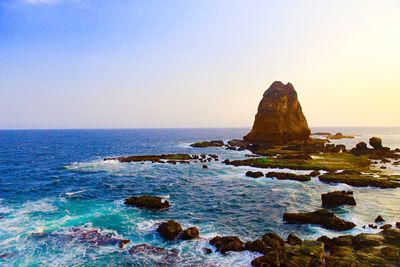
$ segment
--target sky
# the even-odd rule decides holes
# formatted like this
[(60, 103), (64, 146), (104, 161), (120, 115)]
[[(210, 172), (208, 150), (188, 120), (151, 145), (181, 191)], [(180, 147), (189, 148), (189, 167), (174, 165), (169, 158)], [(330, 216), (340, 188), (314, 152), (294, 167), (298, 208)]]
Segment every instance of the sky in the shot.
[(273, 81), (291, 82), (296, 89), (306, 117), (310, 126), (400, 126), (400, 0), (378, 0), (311, 0), (241, 1), (231, 0), (145, 1), (123, 0), (0, 0), (0, 129), (85, 128), (251, 127), (262, 94)]

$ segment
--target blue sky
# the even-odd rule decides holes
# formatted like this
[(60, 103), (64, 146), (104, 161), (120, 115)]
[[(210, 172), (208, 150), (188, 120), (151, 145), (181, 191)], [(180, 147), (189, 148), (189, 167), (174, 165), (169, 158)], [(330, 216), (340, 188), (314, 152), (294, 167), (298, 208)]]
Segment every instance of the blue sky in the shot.
[(0, 0), (0, 128), (116, 128), (156, 127), (250, 127), (263, 91), (275, 80), (293, 83), (297, 90), (309, 123), (316, 126), (400, 126), (395, 99), (399, 99), (400, 39), (400, 3), (396, 1), (293, 1), (211, 1), (153, 1), (49, 0)]

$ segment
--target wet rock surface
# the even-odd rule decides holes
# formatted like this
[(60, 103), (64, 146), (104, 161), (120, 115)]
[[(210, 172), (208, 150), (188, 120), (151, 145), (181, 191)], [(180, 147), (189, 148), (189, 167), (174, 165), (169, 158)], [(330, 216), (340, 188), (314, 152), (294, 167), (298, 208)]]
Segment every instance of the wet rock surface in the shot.
[(305, 182), (306, 181), (310, 181), (311, 179), (310, 175), (298, 175), (290, 173), (271, 172), (268, 172), (266, 175), (267, 178), (275, 178), (279, 180), (292, 180)]
[(325, 228), (332, 230), (341, 231), (350, 230), (356, 226), (354, 223), (346, 221), (336, 216), (335, 214), (324, 209), (321, 209), (313, 212), (297, 213), (284, 213), (283, 220), (288, 223), (297, 224), (312, 224), (319, 225)]
[(264, 175), (264, 173), (263, 172), (259, 172), (247, 171), (245, 175), (248, 177), (257, 178), (263, 177)]
[(164, 238), (168, 240), (176, 240), (183, 230), (181, 225), (177, 222), (173, 220), (169, 220), (169, 221), (161, 223), (157, 229), (157, 232)]
[(132, 197), (125, 199), (124, 204), (127, 205), (136, 207), (140, 208), (144, 208), (154, 210), (161, 210), (166, 209), (170, 207), (170, 203), (166, 200), (160, 197), (154, 196), (141, 196), (137, 197)]
[(216, 247), (217, 251), (221, 252), (223, 254), (230, 251), (243, 251), (244, 249), (244, 243), (238, 237), (234, 236), (227, 236), (223, 237), (217, 236), (210, 240), (210, 244)]
[(335, 192), (331, 192), (324, 194), (321, 195), (322, 204), (323, 206), (327, 206), (334, 207), (344, 205), (356, 205), (356, 202), (353, 196), (353, 192), (351, 191), (333, 191)]

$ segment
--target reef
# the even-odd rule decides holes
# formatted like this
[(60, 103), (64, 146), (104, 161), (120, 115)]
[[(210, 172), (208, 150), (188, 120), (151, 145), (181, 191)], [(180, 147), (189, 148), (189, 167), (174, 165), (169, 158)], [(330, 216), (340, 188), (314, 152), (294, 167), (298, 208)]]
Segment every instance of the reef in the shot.
[(224, 146), (224, 142), (220, 140), (213, 140), (211, 141), (203, 141), (194, 143), (189, 146), (199, 148), (210, 147), (222, 147)]

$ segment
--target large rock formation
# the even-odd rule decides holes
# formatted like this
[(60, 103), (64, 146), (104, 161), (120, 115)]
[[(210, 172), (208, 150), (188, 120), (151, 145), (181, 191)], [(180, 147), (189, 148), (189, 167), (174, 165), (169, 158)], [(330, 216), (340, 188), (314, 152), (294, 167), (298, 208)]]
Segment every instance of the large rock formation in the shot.
[(281, 82), (275, 81), (265, 92), (259, 106), (251, 132), (244, 137), (244, 140), (251, 142), (255, 142), (277, 144), (287, 143), (293, 141), (298, 141), (307, 140), (310, 134), (310, 130), (298, 99), (297, 94), (292, 84), (288, 83), (285, 85)]

